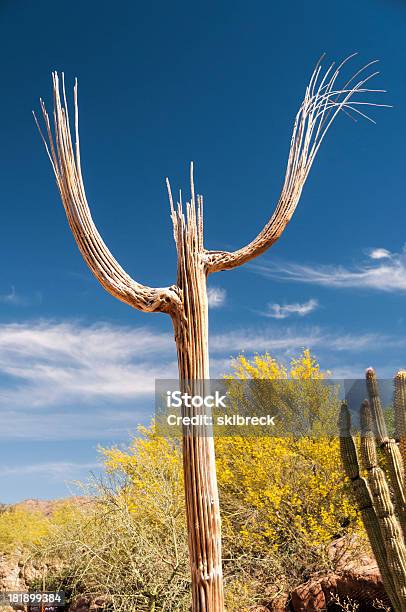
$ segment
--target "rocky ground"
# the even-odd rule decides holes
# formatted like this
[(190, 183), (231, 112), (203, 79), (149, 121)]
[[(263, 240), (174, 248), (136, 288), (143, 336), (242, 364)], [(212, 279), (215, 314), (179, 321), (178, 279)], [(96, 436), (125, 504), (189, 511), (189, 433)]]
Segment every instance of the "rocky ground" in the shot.
[[(381, 605), (380, 610), (390, 610), (389, 602), (384, 591), (380, 574), (374, 559), (367, 554), (355, 561), (351, 550), (357, 545), (342, 539), (336, 541), (330, 548), (329, 554), (338, 561), (335, 572), (316, 577), (312, 580), (298, 587), (292, 592), (281, 597), (271, 605), (253, 607), (251, 612), (313, 612), (327, 610), (333, 612), (344, 609), (337, 605), (337, 597), (343, 604), (349, 598), (358, 605), (357, 612), (366, 612), (376, 609), (377, 603)], [(17, 553), (10, 556), (0, 556), (0, 591), (27, 591), (27, 583), (33, 579), (42, 576), (43, 568), (25, 560), (22, 556)], [(68, 608), (70, 612), (95, 612), (104, 610), (104, 602), (102, 598), (92, 601), (85, 598), (80, 598)], [(24, 508), (42, 512), (46, 515), (50, 515), (61, 501), (27, 500), (18, 505)], [(11, 612), (12, 608), (0, 607), (0, 612)], [(88, 499), (76, 498), (77, 503), (88, 503)], [(30, 612), (38, 612), (33, 607)], [(50, 607), (46, 612), (54, 612)], [(60, 612), (61, 608), (54, 608)]]
[[(327, 610), (340, 610), (334, 604), (337, 595), (343, 603), (348, 597), (359, 605), (358, 612), (365, 612), (375, 609), (377, 600), (387, 605), (389, 604), (385, 595), (380, 575), (374, 559), (366, 558), (358, 567), (344, 566), (341, 571), (322, 576), (296, 588), (292, 593), (282, 597), (271, 606), (265, 606), (253, 608), (253, 612), (268, 612), (272, 610), (276, 612), (311, 612)], [(6, 559), (0, 557), (0, 590), (27, 590), (26, 580), (41, 572), (41, 568), (32, 567), (24, 568), (21, 559), (15, 557)], [(80, 598), (69, 608), (69, 612), (85, 612), (103, 610), (103, 599), (92, 601), (85, 598)]]

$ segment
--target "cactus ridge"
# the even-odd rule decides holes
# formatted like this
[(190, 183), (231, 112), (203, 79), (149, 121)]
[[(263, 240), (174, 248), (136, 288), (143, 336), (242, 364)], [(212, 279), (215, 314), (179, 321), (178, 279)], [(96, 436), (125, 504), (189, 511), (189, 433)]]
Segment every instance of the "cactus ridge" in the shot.
[[(383, 582), (388, 596), (395, 612), (406, 612), (406, 484), (405, 480), (406, 452), (406, 370), (402, 370), (397, 373), (394, 380), (394, 402), (396, 439), (389, 438), (382, 408), (378, 382), (375, 371), (369, 367), (366, 371), (366, 384), (368, 399), (363, 401), (360, 408), (360, 456), (358, 457), (356, 444), (351, 434), (351, 416), (345, 401), (341, 407), (339, 423), (340, 433), (340, 449), (343, 466), (352, 486), (353, 491), (370, 544), (381, 572)], [(384, 455), (389, 478), (379, 464), (377, 449), (377, 444)]]
[(351, 435), (351, 417), (346, 403), (344, 402), (341, 407), (339, 423), (340, 433), (340, 447), (342, 462), (347, 475), (351, 482), (353, 491), (371, 547), (381, 572), (383, 582), (388, 596), (395, 607), (396, 612), (402, 610), (396, 591), (395, 584), (388, 565), (386, 551), (378, 518), (373, 505), (373, 499), (366, 479), (360, 475), (360, 469), (355, 442)]
[[(401, 451), (395, 440), (388, 437), (379, 391), (379, 386), (375, 371), (370, 367), (366, 372), (366, 382), (371, 411), (372, 427), (372, 431), (375, 432), (377, 442), (384, 454), (388, 470), (390, 480), (394, 493), (396, 509), (403, 533), (406, 535), (406, 500), (405, 477), (406, 443), (405, 438), (405, 458), (402, 457)], [(400, 406), (396, 401), (396, 378), (395, 381), (395, 422), (396, 428), (400, 417), (396, 420), (396, 405)], [(403, 403), (403, 412), (405, 412), (406, 403)], [(395, 435), (398, 437), (398, 430)], [(406, 381), (406, 371), (405, 373), (405, 383)]]
[(400, 370), (396, 375), (394, 381), (395, 390), (394, 393), (394, 404), (395, 422), (396, 434), (399, 440), (399, 447), (403, 465), (406, 465), (406, 370)]

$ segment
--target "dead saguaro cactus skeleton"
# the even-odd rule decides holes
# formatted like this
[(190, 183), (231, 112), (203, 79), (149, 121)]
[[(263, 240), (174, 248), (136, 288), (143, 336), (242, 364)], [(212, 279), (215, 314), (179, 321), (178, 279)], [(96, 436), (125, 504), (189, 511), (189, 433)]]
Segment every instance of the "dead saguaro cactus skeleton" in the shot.
[[(123, 270), (105, 245), (93, 221), (86, 197), (81, 167), (78, 120), (77, 82), (74, 89), (74, 144), (72, 138), (63, 77), (61, 95), (58, 74), (53, 72), (54, 113), (53, 129), (42, 99), (41, 104), (46, 130), (45, 137), (41, 132), (52, 166), (70, 227), (84, 259), (93, 273), (107, 291), (130, 306), (146, 312), (164, 312), (171, 316), (176, 341), (181, 389), (191, 394), (202, 393), (202, 386), (209, 376), (207, 276), (215, 272), (234, 268), (258, 256), (275, 243), (293, 215), (312, 164), (327, 131), (341, 109), (352, 116), (366, 116), (361, 110), (367, 102), (358, 99), (358, 95), (373, 92), (366, 85), (378, 72), (367, 71), (373, 62), (363, 67), (341, 88), (335, 85), (348, 58), (337, 67), (333, 64), (323, 74), (321, 62), (316, 65), (294, 123), (285, 179), (279, 200), (270, 219), (257, 237), (244, 247), (234, 252), (205, 250), (203, 239), (203, 197), (195, 194), (192, 164), (190, 174), (191, 195), (184, 208), (181, 201), (174, 205), (169, 184), (168, 189), (178, 259), (177, 280), (175, 284), (162, 288), (152, 288), (139, 284)], [(221, 550), (221, 525), (216, 477), (214, 443), (213, 438), (203, 425), (183, 429), (184, 476), (192, 588), (193, 611), (221, 612), (224, 608)], [(182, 413), (190, 417), (191, 410), (185, 406)]]

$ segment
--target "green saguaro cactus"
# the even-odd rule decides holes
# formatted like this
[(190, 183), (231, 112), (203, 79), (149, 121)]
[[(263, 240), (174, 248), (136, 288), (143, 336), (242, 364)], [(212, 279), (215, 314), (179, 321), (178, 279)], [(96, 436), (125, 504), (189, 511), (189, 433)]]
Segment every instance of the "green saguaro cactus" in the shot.
[[(351, 435), (351, 416), (345, 401), (341, 408), (339, 425), (340, 429), (340, 446), (343, 465), (352, 487), (371, 546), (382, 575), (384, 585), (395, 612), (406, 612), (406, 546), (405, 542), (406, 508), (406, 489), (404, 477), (405, 472), (406, 446), (406, 372), (402, 371), (396, 375), (394, 397), (396, 436), (400, 441), (401, 449), (395, 439), (389, 438), (380, 399), (378, 382), (374, 371), (370, 367), (365, 374), (369, 399), (362, 403), (360, 413), (361, 434), (360, 439), (360, 460), (357, 452), (356, 445)], [(381, 449), (386, 460), (389, 479), (379, 465), (376, 444)], [(364, 470), (367, 477), (361, 476)]]
[[(369, 400), (371, 408), (372, 426), (372, 430), (375, 434), (377, 443), (385, 455), (389, 476), (393, 487), (397, 502), (398, 513), (403, 532), (406, 534), (406, 490), (404, 486), (404, 479), (406, 451), (402, 458), (401, 452), (395, 440), (389, 437), (388, 435), (381, 403), (377, 378), (375, 372), (371, 367), (366, 370), (366, 381)], [(404, 436), (405, 426), (400, 427), (401, 422), (406, 423), (406, 401), (405, 384), (400, 385), (399, 380), (403, 379), (404, 371), (399, 371), (395, 377), (395, 393), (394, 398), (396, 433), (396, 437)], [(401, 386), (403, 394), (399, 391)]]
[(404, 408), (406, 405), (406, 371), (402, 370), (397, 373), (395, 380), (394, 408), (395, 412), (395, 423), (397, 435), (399, 439), (399, 447), (403, 465), (406, 466), (406, 411)]

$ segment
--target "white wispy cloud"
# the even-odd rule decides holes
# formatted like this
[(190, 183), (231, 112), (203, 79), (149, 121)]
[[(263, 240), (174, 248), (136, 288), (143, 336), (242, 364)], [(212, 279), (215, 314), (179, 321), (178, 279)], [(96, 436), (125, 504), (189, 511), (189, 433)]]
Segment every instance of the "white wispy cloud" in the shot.
[(362, 288), (388, 292), (406, 292), (406, 247), (399, 253), (393, 253), (383, 248), (376, 248), (369, 251), (368, 259), (351, 268), (337, 265), (307, 265), (291, 262), (273, 262), (258, 264), (251, 264), (251, 269), (266, 277), (282, 280), (289, 280), (323, 286), (343, 288)]
[[(90, 403), (85, 409), (67, 408), (57, 404), (52, 405), (52, 412), (44, 406), (43, 408), (37, 406), (35, 410), (30, 409), (28, 394), (25, 404), (21, 404), (13, 409), (0, 408), (1, 427), (0, 432), (0, 440), (33, 441), (90, 440), (102, 441), (114, 439), (119, 440), (128, 439), (134, 432), (137, 426), (141, 424), (148, 424), (154, 411), (154, 398), (152, 390), (141, 403), (134, 400), (123, 409), (111, 403), (100, 402), (102, 407)], [(24, 396), (20, 395), (20, 401), (24, 402)]]
[[(154, 409), (154, 387), (156, 378), (177, 378), (176, 354), (172, 331), (163, 332), (109, 324), (85, 325), (78, 322), (43, 321), (0, 325), (0, 440), (127, 439), (138, 423), (147, 423)], [(387, 349), (406, 348), (406, 339), (401, 335), (388, 335), (377, 333), (341, 333), (318, 327), (290, 326), (283, 329), (271, 324), (260, 327), (235, 328), (223, 333), (212, 333), (210, 337), (211, 376), (220, 376), (230, 369), (230, 357), (244, 351), (248, 354), (269, 351), (274, 357), (287, 357), (307, 347), (322, 357), (322, 364), (330, 368), (334, 355), (336, 364), (342, 367), (344, 361), (358, 355), (358, 361), (362, 363), (364, 351), (370, 356)]]
[(112, 401), (127, 400), (153, 391), (155, 378), (162, 378), (176, 374), (175, 351), (170, 333), (155, 333), (145, 328), (134, 329), (102, 324), (88, 327), (73, 323), (62, 323), (43, 322), (36, 324), (13, 324), (0, 326), (0, 373), (14, 383), (8, 385), (4, 380), (0, 390), (0, 405), (20, 405), (26, 397), (31, 407), (77, 402), (84, 403), (100, 398)]
[(309, 348), (313, 350), (320, 349), (328, 351), (339, 351), (360, 352), (379, 347), (394, 348), (406, 346), (406, 338), (398, 337), (377, 333), (334, 333), (318, 327), (313, 327), (301, 331), (291, 328), (280, 330), (272, 328), (237, 330), (212, 336), (210, 343), (210, 349), (215, 353), (222, 352), (235, 353), (241, 351), (255, 352), (268, 351), (277, 354), (295, 351), (304, 348)]
[(209, 287), (207, 291), (207, 295), (209, 308), (219, 308), (225, 305), (226, 299), (226, 290), (222, 288), (216, 287)]
[(264, 316), (277, 319), (285, 319), (293, 315), (297, 315), (302, 317), (307, 315), (314, 311), (318, 306), (318, 301), (315, 299), (310, 299), (306, 302), (302, 303), (281, 304), (275, 303), (268, 303), (268, 310), (260, 314)]
[(381, 248), (374, 248), (376, 249), (372, 249), (369, 253), (370, 258), (375, 259), (381, 259), (390, 258), (392, 257), (391, 253), (387, 249)]
[[(145, 328), (135, 328), (109, 324), (87, 325), (71, 322), (42, 321), (38, 323), (0, 324), (0, 373), (2, 380), (0, 391), (0, 405), (10, 410), (26, 401), (31, 409), (37, 406), (68, 405), (78, 405), (94, 401), (121, 402), (141, 398), (153, 392), (155, 378), (177, 378), (177, 370), (175, 345), (172, 332), (160, 332)], [(292, 327), (278, 329), (272, 326), (233, 329), (224, 333), (211, 334), (209, 343), (211, 355), (220, 362), (233, 352), (242, 350), (253, 351), (269, 350), (280, 351), (292, 350), (304, 347), (328, 347), (332, 350), (364, 350), (371, 346), (402, 346), (406, 344), (406, 339), (401, 336), (392, 337), (377, 333), (353, 334), (333, 333), (319, 327), (301, 327), (299, 331)]]
[(48, 462), (33, 464), (28, 464), (13, 466), (0, 466), (0, 477), (32, 475), (47, 475), (52, 478), (72, 478), (85, 470), (93, 470), (101, 467), (100, 463), (93, 462), (85, 463), (78, 463), (62, 461), (57, 462)]

